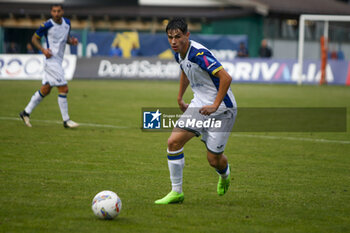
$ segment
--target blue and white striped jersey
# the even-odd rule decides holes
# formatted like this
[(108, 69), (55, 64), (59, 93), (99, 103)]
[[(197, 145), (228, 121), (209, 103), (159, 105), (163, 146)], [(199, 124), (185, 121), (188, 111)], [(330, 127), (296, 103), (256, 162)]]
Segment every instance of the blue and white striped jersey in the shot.
[(37, 29), (36, 34), (36, 35), (39, 39), (43, 36), (45, 36), (47, 48), (50, 48), (51, 51), (53, 56), (48, 59), (45, 60), (48, 62), (57, 62), (62, 63), (63, 59), (64, 53), (65, 48), (70, 31), (71, 26), (70, 25), (70, 21), (62, 16), (62, 23), (60, 24), (55, 23), (52, 18), (50, 19), (44, 23), (40, 25), (39, 29)]
[[(192, 101), (196, 106), (192, 107), (201, 107), (205, 105), (209, 105), (213, 104), (217, 95), (220, 82), (220, 79), (214, 75), (220, 70), (224, 68), (222, 65), (208, 49), (202, 45), (190, 39), (190, 46), (184, 59), (182, 59), (179, 53), (175, 53), (175, 60), (179, 63), (182, 70), (188, 78), (191, 87), (194, 93), (194, 97)], [(219, 110), (223, 108), (236, 108), (236, 102), (233, 94), (230, 87), (226, 95), (223, 100), (219, 108)]]

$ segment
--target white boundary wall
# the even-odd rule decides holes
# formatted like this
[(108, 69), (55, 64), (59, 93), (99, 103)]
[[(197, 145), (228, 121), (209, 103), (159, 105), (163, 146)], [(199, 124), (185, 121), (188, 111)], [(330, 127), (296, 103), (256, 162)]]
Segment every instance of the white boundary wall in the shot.
[[(41, 80), (43, 76), (43, 72), (45, 59), (44, 55), (34, 55), (12, 54), (0, 54), (0, 79), (15, 80)], [(72, 80), (76, 67), (77, 55), (65, 55), (62, 66), (63, 66), (65, 74), (65, 80)]]

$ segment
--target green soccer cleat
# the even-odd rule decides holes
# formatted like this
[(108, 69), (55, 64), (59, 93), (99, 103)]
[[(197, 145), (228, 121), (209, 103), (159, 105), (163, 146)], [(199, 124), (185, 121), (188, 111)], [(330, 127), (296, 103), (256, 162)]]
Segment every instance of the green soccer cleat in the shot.
[(229, 187), (230, 183), (230, 173), (227, 178), (228, 179), (224, 179), (220, 176), (219, 175), (219, 180), (217, 186), (217, 191), (218, 195), (222, 196), (223, 195), (226, 193)]
[(182, 203), (184, 200), (184, 193), (178, 193), (174, 191), (172, 191), (169, 193), (163, 198), (155, 201), (155, 204), (167, 204)]

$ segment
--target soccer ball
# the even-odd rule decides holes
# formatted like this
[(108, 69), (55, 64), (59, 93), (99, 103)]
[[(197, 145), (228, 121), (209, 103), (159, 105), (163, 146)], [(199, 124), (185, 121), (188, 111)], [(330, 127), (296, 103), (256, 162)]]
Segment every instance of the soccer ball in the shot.
[(122, 203), (120, 198), (119, 198), (117, 194), (111, 191), (105, 191), (107, 190), (99, 192), (93, 199), (92, 204), (92, 209), (95, 215), (100, 218), (103, 219), (112, 219), (116, 217), (120, 212), (122, 207)]

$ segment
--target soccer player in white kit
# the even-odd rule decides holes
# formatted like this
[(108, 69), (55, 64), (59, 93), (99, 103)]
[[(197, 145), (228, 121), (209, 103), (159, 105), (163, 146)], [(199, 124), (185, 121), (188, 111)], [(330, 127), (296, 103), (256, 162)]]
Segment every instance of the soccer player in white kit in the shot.
[[(58, 89), (58, 103), (63, 120), (63, 126), (66, 128), (75, 128), (80, 125), (70, 119), (68, 113), (68, 104), (67, 99), (68, 87), (67, 82), (64, 77), (64, 71), (62, 67), (62, 63), (66, 44), (77, 45), (78, 43), (77, 38), (71, 37), (70, 34), (71, 25), (69, 20), (63, 17), (64, 12), (61, 4), (55, 4), (51, 6), (51, 14), (52, 18), (40, 25), (39, 29), (34, 34), (32, 38), (32, 42), (36, 48), (40, 50), (45, 56), (44, 74), (41, 88), (32, 96), (30, 101), (23, 111), (20, 112), (20, 116), (24, 122), (28, 127), (32, 127), (30, 120), (30, 115), (34, 109), (42, 100), (46, 96), (50, 93), (52, 87), (56, 86)], [(43, 48), (41, 45), (40, 40), (42, 36), (45, 36), (47, 48)]]
[[(180, 85), (177, 100), (180, 108), (184, 113), (180, 119), (185, 121), (189, 116), (191, 120), (208, 120), (220, 119), (222, 123), (221, 128), (217, 130), (210, 128), (188, 126), (184, 127), (175, 127), (168, 140), (168, 146), (167, 150), (168, 164), (172, 186), (172, 190), (163, 198), (155, 201), (156, 204), (182, 203), (184, 199), (184, 193), (182, 189), (183, 171), (185, 161), (184, 156), (183, 147), (189, 140), (195, 136), (202, 135), (202, 141), (206, 144), (207, 152), (207, 159), (210, 165), (215, 168), (220, 177), (217, 186), (217, 192), (219, 196), (223, 195), (227, 192), (230, 182), (230, 170), (227, 158), (223, 153), (230, 133), (234, 123), (237, 111), (237, 107), (235, 99), (230, 87), (232, 79), (212, 53), (202, 45), (189, 39), (190, 34), (187, 28), (186, 22), (181, 18), (175, 18), (168, 23), (166, 30), (169, 43), (175, 54), (175, 59), (179, 63), (181, 68)], [(195, 94), (190, 104), (186, 104), (183, 100), (183, 96), (189, 84)]]

